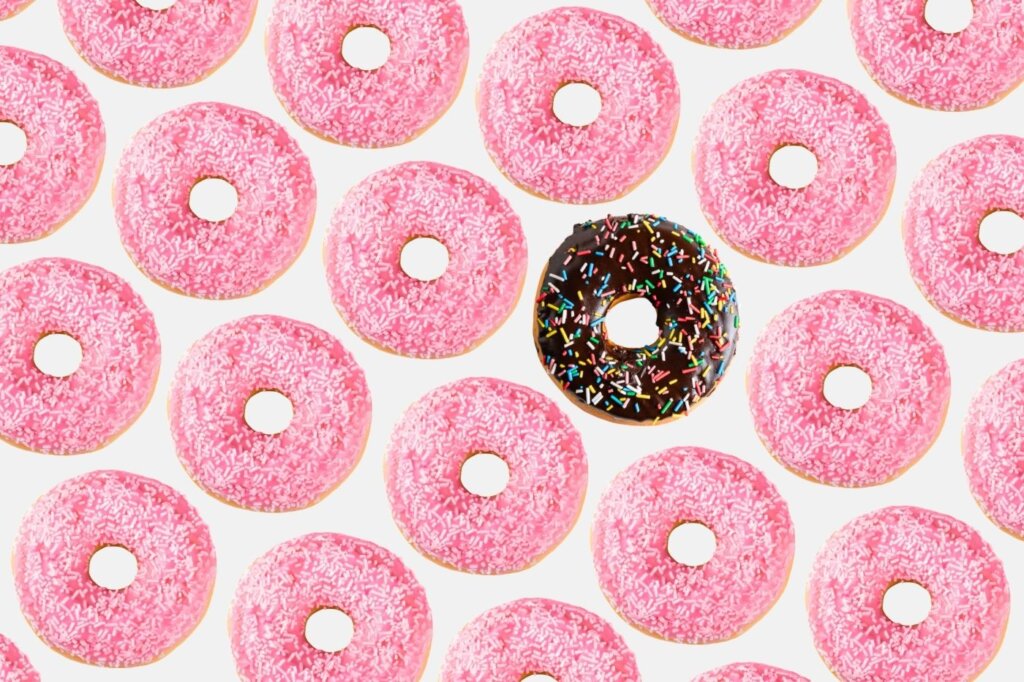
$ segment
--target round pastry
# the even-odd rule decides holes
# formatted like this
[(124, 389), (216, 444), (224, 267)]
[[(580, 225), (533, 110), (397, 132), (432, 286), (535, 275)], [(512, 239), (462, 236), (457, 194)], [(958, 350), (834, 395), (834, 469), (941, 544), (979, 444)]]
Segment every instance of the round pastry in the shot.
[(806, 678), (790, 671), (759, 663), (737, 663), (718, 668), (704, 673), (694, 678), (691, 682), (811, 682)]
[[(14, 546), (13, 566), (17, 595), (25, 617), (41, 639), (57, 652), (84, 662), (107, 667), (126, 667), (146, 664), (163, 657), (187, 637), (201, 620), (212, 594), (216, 562), (212, 541), (207, 526), (184, 497), (161, 482), (122, 471), (97, 471), (66, 480), (38, 499), (23, 521)], [(134, 555), (138, 568), (134, 580), (124, 589), (109, 589), (94, 582), (89, 573), (90, 560), (97, 551), (109, 545), (124, 548)]]
[[(123, 154), (114, 183), (115, 213), (124, 247), (137, 266), (155, 282), (176, 291), (201, 298), (233, 298), (255, 293), (280, 276), (297, 257), (308, 238), (316, 206), (315, 182), (308, 159), (282, 126), (258, 113), (231, 105), (207, 102), (187, 105), (158, 117), (135, 135)], [(213, 178), (228, 181), (239, 195), (237, 209), (227, 220), (211, 221), (198, 217), (190, 207), (190, 192), (201, 181)]]
[[(687, 413), (715, 388), (734, 355), (739, 322), (735, 291), (726, 269), (715, 252), (699, 235), (665, 219), (649, 215), (632, 214), (575, 225), (573, 234), (553, 253), (541, 278), (535, 313), (535, 341), (541, 361), (556, 384), (583, 409), (602, 417), (630, 422), (659, 423)], [(647, 299), (656, 310), (660, 337), (652, 344), (637, 348), (620, 347), (607, 339), (603, 321), (616, 303), (639, 297)]]
[(10, 18), (17, 14), (27, 7), (34, 0), (0, 0), (0, 20), (2, 20)]
[[(446, 566), (473, 573), (504, 573), (526, 569), (551, 551), (572, 529), (583, 503), (587, 481), (587, 460), (579, 433), (553, 402), (534, 390), (510, 382), (485, 378), (468, 378), (437, 388), (412, 405), (395, 428), (385, 462), (387, 489), (393, 515), (403, 535), (424, 555)], [(461, 483), (462, 466), (471, 456), (482, 453), (496, 454), (509, 466), (508, 486), (491, 498), (472, 493)]]
[[(355, 147), (383, 147), (405, 143), (422, 133), (444, 114), (460, 90), (468, 62), (470, 38), (457, 0), (342, 0), (325, 4), (322, 0), (276, 0), (267, 31), (267, 55), (274, 89), (289, 114), (309, 131), (332, 141)], [(350, 64), (342, 55), (342, 42), (351, 31), (364, 27), (376, 28), (385, 34), (391, 47), (387, 61), (380, 67), (369, 71)]]
[[(727, 640), (741, 634), (768, 611), (785, 588), (794, 553), (794, 532), (787, 506), (770, 481), (760, 471), (738, 458), (702, 448), (678, 447), (640, 459), (617, 476), (600, 500), (592, 531), (592, 549), (600, 587), (614, 608), (630, 625), (662, 639), (696, 644)], [(703, 525), (715, 534), (716, 548), (709, 561), (697, 566), (677, 562), (668, 551), (669, 536), (678, 526), (690, 523)]]
[(929, 163), (913, 185), (903, 218), (904, 245), (911, 272), (919, 288), (932, 305), (956, 321), (983, 329), (995, 331), (1024, 331), (1024, 250), (1007, 255), (990, 251), (979, 241), (980, 222), (991, 213), (1005, 209), (1024, 217), (1024, 186), (1019, 180), (1024, 174), (1024, 138), (1006, 135), (983, 136), (954, 146)]
[[(771, 263), (793, 266), (817, 265), (837, 259), (862, 241), (882, 218), (892, 193), (896, 171), (895, 149), (887, 126), (876, 109), (855, 89), (835, 79), (800, 70), (776, 70), (756, 76), (737, 85), (716, 101), (701, 123), (694, 155), (695, 180), (703, 211), (718, 234), (741, 252)], [(818, 170), (810, 184), (797, 190), (777, 183), (769, 173), (769, 162), (777, 149), (796, 145), (811, 151), (818, 160)]]
[[(449, 357), (470, 351), (494, 332), (511, 312), (519, 296), (527, 267), (527, 245), (517, 214), (491, 184), (466, 171), (431, 162), (403, 163), (373, 174), (351, 189), (335, 212), (325, 245), (325, 262), (332, 299), (339, 312), (358, 335), (383, 350), (407, 356), (425, 358)], [(450, 259), (442, 276), (425, 282), (404, 272), (399, 258), (407, 242), (424, 237), (435, 239), (445, 246)]]
[[(280, 544), (254, 562), (238, 585), (230, 612), (229, 635), (239, 677), (245, 682), (262, 682), (268, 680), (361, 680), (365, 682), (415, 682), (420, 676), (426, 662), (432, 634), (432, 620), (424, 589), (397, 556), (373, 543), (339, 534), (320, 533), (306, 535)], [(308, 617), (323, 609), (337, 609), (347, 614), (355, 625), (352, 640), (342, 651), (330, 653), (316, 648), (307, 641), (304, 629)]]
[(0, 678), (5, 682), (40, 682), (40, 676), (27, 658), (9, 639), (0, 634)]
[[(547, 11), (523, 21), (501, 38), (485, 61), (478, 92), (479, 119), (487, 149), (500, 170), (521, 188), (546, 198), (569, 203), (594, 203), (610, 201), (626, 194), (654, 171), (671, 146), (679, 116), (680, 94), (671, 61), (646, 31), (621, 17), (589, 8), (569, 7)], [(599, 117), (589, 125), (577, 126), (563, 122), (553, 113), (554, 94), (569, 83), (583, 83), (595, 89), (602, 99)]]
[(987, 381), (970, 404), (962, 436), (962, 446), (967, 474), (973, 495), (987, 516), (1003, 529), (1018, 537), (1024, 538), (1024, 427), (1018, 418), (1024, 409), (1024, 360), (1018, 360), (1005, 367)]
[(647, 0), (653, 11), (668, 26), (691, 40), (717, 47), (730, 48), (751, 48), (765, 46), (781, 40), (802, 23), (816, 8), (821, 0), (712, 0)]
[(0, 122), (10, 123), (21, 129), (27, 139), (24, 157), (10, 165), (0, 165), (0, 243), (24, 242), (46, 236), (70, 219), (87, 201), (98, 180), (105, 150), (105, 132), (98, 105), (83, 83), (65, 66), (43, 55), (13, 47), (0, 46)]
[(466, 625), (448, 650), (441, 674), (441, 682), (476, 682), (483, 680), (518, 682), (534, 675), (545, 675), (561, 682), (639, 682), (641, 678), (634, 656), (621, 636), (602, 618), (582, 608), (554, 600), (533, 598), (513, 601), (489, 610)]
[[(877, 485), (897, 477), (921, 457), (941, 431), (950, 396), (950, 374), (941, 344), (916, 314), (894, 301), (862, 292), (836, 289), (803, 299), (780, 313), (767, 325), (756, 344), (747, 377), (749, 403), (757, 433), (771, 454), (789, 469), (812, 480), (831, 485), (853, 487)], [(872, 391), (866, 404), (854, 410), (835, 406), (825, 398), (823, 386), (826, 376), (839, 367), (855, 367), (869, 375)]]
[[(341, 483), (357, 465), (369, 431), (371, 411), (369, 392), (362, 369), (337, 339), (317, 327), (281, 316), (250, 316), (216, 328), (193, 345), (179, 367), (170, 392), (169, 417), (177, 454), (190, 476), (207, 492), (233, 505), (261, 511), (287, 511), (315, 504)], [(250, 426), (244, 417), (248, 398), (263, 391), (274, 391), (288, 397), (295, 413), (286, 428), (277, 434), (261, 433)]]
[[(139, 296), (119, 277), (99, 267), (64, 258), (44, 258), (20, 264), (0, 273), (0, 438), (33, 451), (55, 454), (75, 454), (99, 449), (122, 433), (144, 410), (155, 386), (160, 364), (160, 343), (153, 316)], [(80, 344), (82, 355), (79, 367), (69, 376), (53, 376), (40, 370), (34, 362), (35, 345), (40, 339), (53, 333), (68, 335)]]
[(933, 109), (956, 111), (981, 108), (999, 100), (1017, 86), (1024, 77), (1024, 6), (1017, 0), (972, 0), (973, 16), (969, 25), (960, 32), (948, 33), (935, 29), (925, 20), (925, 0), (849, 0), (848, 7), (854, 42), (861, 61), (872, 78), (892, 94), (913, 104)]
[[(950, 516), (915, 507), (887, 507), (854, 519), (830, 538), (814, 562), (807, 592), (808, 615), (815, 644), (824, 661), (838, 678), (850, 682), (882, 680), (928, 680), (932, 682), (956, 682), (975, 679), (997, 652), (1005, 630), (1010, 606), (1009, 586), (1001, 562), (986, 541), (973, 528)], [(889, 619), (881, 607), (888, 588), (900, 583), (914, 583), (928, 590), (932, 605), (925, 620), (916, 625), (903, 625)]]
[(225, 62), (240, 46), (247, 34), (255, 16), (257, 0), (177, 0), (168, 9), (152, 10), (133, 0), (57, 0), (64, 30), (74, 49), (94, 68), (112, 78), (136, 85), (161, 88), (187, 85), (203, 79)]

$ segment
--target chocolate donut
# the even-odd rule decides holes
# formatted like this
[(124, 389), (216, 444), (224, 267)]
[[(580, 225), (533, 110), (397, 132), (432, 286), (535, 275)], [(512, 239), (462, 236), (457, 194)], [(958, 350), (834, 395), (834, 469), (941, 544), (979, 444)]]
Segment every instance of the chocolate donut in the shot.
[[(726, 269), (713, 249), (697, 234), (673, 222), (651, 215), (633, 214), (575, 225), (573, 233), (552, 255), (543, 274), (536, 301), (535, 344), (550, 377), (582, 408), (604, 418), (654, 424), (684, 415), (715, 388), (734, 354), (739, 319), (735, 291)], [(608, 340), (603, 322), (612, 305), (638, 296), (646, 299), (656, 308), (659, 337), (653, 343), (637, 348), (622, 347)]]

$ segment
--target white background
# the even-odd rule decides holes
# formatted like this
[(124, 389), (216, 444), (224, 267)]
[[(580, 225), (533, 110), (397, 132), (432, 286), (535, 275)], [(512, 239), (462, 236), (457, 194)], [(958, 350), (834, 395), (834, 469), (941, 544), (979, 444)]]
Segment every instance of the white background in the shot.
[[(63, 35), (53, 0), (38, 0), (23, 13), (0, 24), (0, 43), (36, 50), (66, 63), (86, 82), (102, 107), (108, 134), (106, 164), (94, 198), (69, 224), (43, 241), (0, 248), (0, 267), (42, 256), (68, 256), (100, 264), (127, 279), (154, 310), (163, 341), (162, 372), (152, 405), (128, 432), (101, 452), (66, 458), (38, 455), (0, 444), (0, 547), (11, 548), (19, 519), (38, 496), (67, 477), (100, 468), (119, 468), (155, 477), (183, 492), (209, 522), (218, 551), (218, 583), (209, 611), (196, 632), (164, 660), (139, 670), (104, 670), (68, 661), (41, 644), (20, 615), (9, 569), (0, 571), (0, 629), (27, 653), (46, 680), (232, 680), (235, 672), (227, 638), (226, 615), (235, 585), (250, 561), (281, 541), (312, 531), (336, 531), (371, 539), (399, 554), (425, 585), (434, 613), (434, 646), (424, 679), (437, 679), (444, 652), (461, 626), (484, 609), (521, 596), (546, 596), (579, 604), (607, 618), (630, 643), (647, 681), (685, 680), (708, 668), (739, 660), (757, 660), (787, 667), (818, 681), (831, 677), (813, 649), (802, 599), (811, 559), (830, 533), (855, 516), (888, 504), (915, 504), (951, 513), (977, 528), (1003, 559), (1017, 599), (1024, 599), (1024, 546), (988, 522), (972, 500), (963, 471), (959, 440), (966, 406), (985, 378), (1023, 354), (1017, 336), (976, 331), (947, 320), (927, 304), (912, 283), (904, 258), (899, 224), (910, 183), (925, 162), (952, 144), (988, 132), (1022, 133), (1024, 92), (1016, 92), (991, 109), (952, 115), (913, 108), (884, 93), (863, 71), (854, 52), (842, 1), (825, 0), (813, 16), (781, 44), (752, 51), (719, 50), (691, 43), (660, 24), (642, 0), (585, 0), (584, 4), (623, 15), (651, 32), (673, 60), (683, 95), (679, 131), (666, 161), (646, 183), (621, 201), (590, 207), (563, 206), (537, 199), (510, 185), (487, 158), (476, 123), (473, 95), (483, 58), (501, 33), (529, 15), (558, 5), (552, 0), (461, 0), (471, 35), (471, 58), (465, 84), (451, 111), (422, 137), (403, 147), (372, 151), (343, 148), (312, 137), (287, 117), (273, 95), (264, 60), (263, 35), (271, 2), (261, 2), (255, 26), (238, 53), (208, 80), (184, 89), (152, 91), (115, 82), (93, 71), (75, 53)], [(530, 264), (525, 291), (533, 291), (543, 263), (576, 222), (614, 212), (661, 213), (706, 235), (731, 269), (738, 291), (743, 321), (738, 356), (715, 395), (690, 417), (654, 429), (616, 425), (586, 415), (563, 398), (545, 375), (531, 344), (531, 295), (524, 295), (511, 318), (486, 344), (466, 356), (437, 362), (388, 356), (357, 339), (333, 310), (324, 279), (320, 252), (331, 211), (349, 187), (376, 169), (413, 159), (429, 159), (467, 168), (495, 183), (520, 213), (529, 242)], [(875, 232), (855, 251), (835, 264), (809, 269), (787, 269), (754, 262), (725, 247), (702, 218), (693, 188), (689, 157), (698, 121), (715, 97), (744, 78), (779, 67), (803, 67), (837, 77), (862, 90), (888, 120), (899, 151), (899, 175), (890, 211)], [(873, 489), (841, 490), (807, 482), (782, 469), (757, 442), (747, 408), (743, 377), (755, 337), (771, 316), (802, 296), (842, 286), (889, 296), (919, 312), (945, 346), (952, 370), (952, 401), (943, 434), (921, 461), (895, 482)], [(552, 396), (580, 428), (590, 457), (590, 486), (582, 516), (567, 540), (537, 566), (520, 574), (500, 577), (467, 576), (438, 566), (420, 556), (402, 538), (391, 520), (381, 473), (383, 451), (392, 427), (406, 405), (437, 385), (469, 375), (491, 375), (521, 382)], [(267, 291), (237, 302), (205, 302), (173, 294), (155, 285), (134, 268), (120, 246), (110, 200), (113, 171), (130, 134), (165, 110), (198, 100), (221, 100), (255, 109), (285, 124), (311, 158), (318, 182), (319, 207), (311, 241), (296, 264)], [(164, 412), (170, 377), (189, 344), (218, 324), (253, 313), (277, 313), (312, 322), (336, 334), (364, 366), (373, 395), (374, 414), (371, 438), (360, 466), (338, 490), (312, 509), (274, 516), (231, 508), (203, 494), (178, 465)], [(646, 454), (677, 445), (701, 445), (738, 455), (765, 471), (790, 504), (797, 531), (796, 559), (789, 584), (775, 608), (746, 634), (726, 644), (692, 646), (662, 642), (635, 631), (615, 615), (598, 590), (588, 547), (589, 527), (598, 498), (616, 472)], [(982, 678), (1002, 681), (1019, 677), (1024, 663), (1024, 620), (1012, 614), (1005, 646)]]

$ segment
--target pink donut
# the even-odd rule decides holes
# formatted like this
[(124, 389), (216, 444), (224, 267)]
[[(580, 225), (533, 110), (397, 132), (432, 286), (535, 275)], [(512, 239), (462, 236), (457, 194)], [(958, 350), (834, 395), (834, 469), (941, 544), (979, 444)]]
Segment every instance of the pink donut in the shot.
[(620, 635), (602, 618), (582, 608), (554, 600), (534, 598), (516, 600), (489, 610), (466, 625), (448, 650), (441, 674), (441, 682), (519, 682), (532, 675), (545, 674), (561, 682), (639, 682), (641, 678), (634, 656)]
[[(124, 152), (116, 175), (114, 191), (115, 213), (124, 247), (137, 266), (155, 282), (176, 291), (201, 298), (231, 298), (249, 295), (267, 286), (296, 260), (308, 237), (316, 206), (315, 182), (308, 159), (282, 126), (258, 113), (231, 105), (207, 102), (187, 105), (158, 117), (135, 135)], [(190, 191), (199, 181), (210, 178), (225, 179), (238, 193), (237, 211), (225, 221), (213, 222), (198, 217), (189, 206)]]
[(821, 0), (711, 0), (647, 0), (657, 16), (669, 27), (692, 40), (712, 46), (728, 48), (749, 48), (765, 46), (781, 40), (797, 27), (814, 11)]
[[(333, 302), (348, 324), (366, 341), (384, 350), (406, 356), (426, 358), (448, 357), (468, 352), (489, 337), (511, 312), (519, 296), (527, 267), (527, 245), (517, 214), (492, 185), (469, 172), (431, 162), (403, 163), (373, 174), (351, 189), (334, 214), (325, 247), (325, 264)], [(404, 244), (419, 237), (431, 237), (444, 244), (450, 257), (446, 272), (434, 281), (421, 281), (406, 274), (399, 263)]]
[(949, 34), (932, 28), (925, 19), (924, 11), (926, 0), (849, 0), (848, 7), (854, 42), (861, 61), (872, 78), (892, 94), (913, 104), (933, 109), (956, 111), (981, 108), (997, 101), (1017, 86), (1024, 77), (1024, 7), (1019, 0), (973, 0), (973, 17), (969, 26), (960, 32)]
[[(574, 524), (582, 506), (587, 482), (587, 462), (579, 432), (551, 400), (534, 390), (510, 382), (486, 378), (468, 378), (435, 389), (412, 405), (395, 428), (385, 460), (387, 491), (395, 521), (406, 538), (425, 556), (446, 566), (473, 573), (508, 573), (532, 566), (562, 541)], [(492, 453), (504, 459), (509, 469), (508, 487), (491, 498), (470, 493), (460, 482), (461, 467), (468, 458), (479, 453)]]
[[(17, 265), (0, 274), (0, 438), (33, 451), (54, 454), (74, 454), (96, 450), (113, 440), (133, 423), (146, 407), (155, 386), (160, 364), (160, 343), (153, 316), (139, 296), (119, 277), (96, 266), (61, 258), (44, 258)], [(71, 376), (58, 377), (43, 373), (33, 362), (36, 342), (51, 333), (69, 334), (82, 346), (82, 362)]]
[(136, 85), (161, 88), (187, 85), (203, 79), (225, 62), (240, 46), (247, 34), (255, 16), (257, 0), (177, 0), (169, 9), (159, 10), (148, 9), (135, 0), (57, 0), (64, 30), (74, 49), (94, 68), (112, 78)]
[[(14, 546), (13, 565), (16, 590), (23, 614), (41, 639), (53, 649), (76, 660), (106, 667), (127, 667), (151, 663), (167, 654), (191, 634), (204, 614), (212, 594), (216, 564), (213, 544), (206, 524), (183, 496), (160, 482), (123, 471), (98, 471), (75, 477), (54, 487), (35, 503), (23, 521)], [(93, 553), (106, 546), (120, 546), (134, 554), (139, 568), (133, 582), (127, 588), (112, 590), (94, 583), (89, 574), (89, 563)]]
[[(336, 0), (326, 3), (321, 0), (276, 0), (267, 30), (267, 55), (274, 89), (289, 114), (312, 133), (342, 144), (357, 147), (383, 147), (406, 143), (423, 132), (444, 114), (460, 91), (468, 62), (469, 39), (461, 8), (456, 0)], [(343, 58), (341, 46), (348, 33), (360, 27), (375, 27), (385, 34), (391, 43), (388, 61), (378, 69), (364, 70), (351, 65)]]
[[(547, 11), (525, 20), (504, 35), (486, 58), (478, 92), (479, 119), (488, 152), (504, 174), (525, 190), (553, 200), (577, 204), (609, 201), (625, 195), (654, 171), (671, 146), (679, 116), (679, 90), (671, 61), (644, 29), (616, 15), (582, 7), (566, 7)], [(586, 83), (598, 91), (602, 99), (600, 116), (590, 125), (579, 127), (563, 123), (553, 112), (553, 97), (567, 83)]]
[[(229, 635), (239, 677), (245, 682), (273, 682), (281, 680), (361, 680), (367, 682), (412, 682), (418, 680), (425, 665), (432, 636), (432, 620), (424, 589), (397, 556), (373, 543), (340, 534), (320, 533), (306, 535), (280, 544), (254, 562), (240, 582), (230, 611)], [(314, 648), (305, 638), (304, 626), (310, 615), (322, 609), (339, 609), (353, 620), (354, 632), (350, 644), (340, 652), (330, 653)]]
[(44, 237), (66, 222), (86, 203), (98, 180), (105, 150), (105, 132), (98, 105), (83, 83), (65, 66), (43, 55), (12, 47), (0, 46), (0, 122), (10, 122), (22, 129), (27, 139), (25, 155), (12, 165), (0, 165), (0, 243), (22, 242)]
[[(940, 432), (950, 397), (950, 376), (943, 349), (929, 328), (912, 311), (888, 299), (861, 292), (837, 289), (806, 298), (787, 308), (770, 322), (757, 341), (748, 371), (747, 384), (755, 430), (770, 453), (786, 467), (809, 479), (830, 485), (854, 487), (882, 484), (901, 474), (922, 456)], [(823, 396), (824, 378), (836, 367), (853, 366), (869, 374), (873, 389), (866, 404), (854, 410), (836, 407)]]
[(691, 682), (811, 682), (806, 678), (790, 671), (758, 663), (738, 663), (718, 668), (704, 673), (694, 678)]
[[(0, 20), (2, 20), (10, 18), (17, 14), (27, 7), (34, 0), (0, 0)], [(4, 92), (8, 92), (5, 88)]]
[[(191, 477), (208, 493), (237, 506), (262, 511), (287, 511), (314, 505), (342, 482), (357, 464), (369, 430), (371, 410), (369, 391), (362, 369), (336, 338), (316, 327), (281, 316), (250, 316), (218, 327), (193, 345), (179, 367), (170, 391), (169, 410), (171, 429), (180, 460)], [(254, 393), (267, 390), (279, 392), (291, 400), (295, 414), (285, 431), (271, 435), (258, 432), (247, 424), (244, 414), (246, 402)]]
[(1024, 184), (1019, 180), (1024, 174), (1024, 138), (1006, 135), (983, 136), (954, 146), (929, 163), (913, 185), (903, 218), (904, 245), (911, 272), (918, 286), (932, 305), (956, 321), (983, 329), (998, 331), (1024, 331), (1024, 251), (1006, 255), (990, 251), (983, 246), (978, 236), (981, 221), (991, 212), (1008, 209), (1024, 217)]
[[(973, 529), (955, 518), (918, 507), (887, 507), (856, 518), (835, 533), (817, 555), (808, 584), (807, 601), (811, 631), (819, 653), (836, 676), (847, 682), (874, 682), (878, 680), (927, 680), (931, 682), (957, 682), (974, 679), (995, 655), (1001, 643), (1010, 609), (1009, 588), (1002, 564), (986, 541)], [(882, 610), (883, 597), (890, 586), (905, 582), (917, 583), (931, 595), (931, 609), (925, 620), (915, 626), (901, 625), (889, 619)]]
[[(737, 458), (703, 448), (677, 447), (643, 458), (623, 471), (613, 481), (599, 503), (592, 531), (592, 549), (600, 587), (616, 611), (629, 623), (648, 634), (668, 640), (689, 643), (706, 643), (726, 640), (741, 634), (769, 610), (784, 590), (793, 559), (795, 538), (787, 505), (770, 482), (755, 467)], [(695, 567), (676, 562), (667, 551), (669, 535), (677, 526), (690, 522), (700, 523), (716, 534), (716, 551), (707, 563)]]
[(0, 679), (4, 682), (40, 682), (40, 676), (27, 658), (9, 639), (0, 634)]
[[(854, 88), (828, 77), (801, 70), (775, 70), (743, 81), (718, 99), (702, 120), (694, 155), (695, 183), (704, 213), (719, 235), (737, 249), (755, 258), (780, 265), (805, 266), (831, 262), (852, 249), (870, 233), (883, 216), (892, 193), (896, 171), (895, 148), (887, 126), (876, 109)], [(796, 190), (779, 184), (769, 175), (769, 161), (778, 148), (794, 145), (805, 147), (818, 158), (818, 171), (810, 185)]]
[(1024, 469), (1024, 427), (1018, 418), (1024, 409), (1024, 360), (1018, 360), (1007, 366), (987, 381), (971, 403), (963, 430), (962, 443), (966, 470), (972, 493), (985, 513), (998, 525), (1015, 536), (1024, 538), (1024, 485), (1021, 480)]

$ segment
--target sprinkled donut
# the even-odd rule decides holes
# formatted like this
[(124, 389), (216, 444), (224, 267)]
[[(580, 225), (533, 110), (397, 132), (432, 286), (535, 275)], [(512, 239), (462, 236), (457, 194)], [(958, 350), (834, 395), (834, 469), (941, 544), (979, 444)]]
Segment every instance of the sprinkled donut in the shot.
[[(185, 639), (199, 623), (212, 595), (216, 562), (212, 541), (207, 526), (184, 497), (161, 482), (122, 471), (96, 471), (65, 481), (39, 498), (23, 521), (14, 546), (13, 566), (16, 590), (23, 614), (41, 639), (56, 651), (83, 662), (106, 667), (126, 667), (147, 664), (164, 656)], [(134, 582), (122, 589), (109, 589), (96, 584), (89, 575), (89, 563), (93, 553), (106, 546), (119, 546), (133, 553), (139, 567)]]
[[(387, 490), (395, 520), (404, 536), (424, 555), (447, 566), (474, 573), (504, 573), (526, 569), (552, 550), (569, 533), (581, 509), (587, 484), (587, 460), (579, 433), (554, 403), (540, 393), (514, 383), (488, 378), (469, 378), (445, 385), (427, 394), (409, 408), (394, 431), (385, 462)], [(510, 470), (507, 488), (491, 498), (472, 493), (460, 483), (461, 467), (471, 455), (491, 452), (504, 460)]]
[[(622, 197), (653, 172), (670, 148), (679, 116), (680, 94), (672, 63), (646, 30), (620, 17), (588, 8), (570, 7), (547, 11), (525, 20), (504, 35), (490, 53), (484, 65), (477, 98), (480, 123), (488, 151), (500, 170), (521, 188), (546, 198), (568, 203), (598, 203)], [(593, 123), (580, 127), (561, 122), (552, 109), (555, 92), (568, 83), (590, 84), (601, 96), (601, 113)]]
[[(535, 344), (546, 371), (567, 396), (588, 412), (602, 417), (630, 422), (659, 423), (685, 414), (714, 390), (734, 355), (739, 322), (735, 290), (715, 251), (697, 234), (673, 222), (650, 215), (631, 214), (576, 225), (573, 232), (552, 255), (541, 278), (535, 313)], [(639, 296), (649, 300), (656, 310), (660, 335), (654, 343), (640, 348), (622, 348), (607, 339), (603, 321), (613, 305)]]
[(954, 146), (927, 165), (912, 187), (903, 218), (903, 235), (906, 254), (915, 282), (932, 305), (956, 321), (986, 330), (1011, 332), (1024, 331), (1024, 250), (1007, 255), (988, 251), (979, 240), (980, 222), (993, 211), (1010, 210), (1024, 217), (1024, 185), (1019, 181), (1024, 174), (1024, 138), (991, 134)]
[(0, 0), (0, 20), (2, 20), (10, 18), (17, 14), (27, 7), (34, 0)]
[[(254, 562), (239, 583), (230, 612), (229, 635), (239, 677), (245, 682), (262, 682), (272, 680), (363, 680), (367, 682), (412, 682), (418, 680), (426, 662), (432, 634), (432, 620), (424, 589), (396, 555), (370, 542), (339, 534), (321, 533), (308, 535), (280, 544)], [(315, 648), (305, 639), (304, 626), (310, 615), (322, 609), (339, 609), (353, 620), (354, 632), (350, 644), (340, 652), (330, 653)]]
[(749, 48), (765, 46), (781, 40), (797, 27), (814, 11), (821, 0), (712, 0), (647, 0), (657, 16), (669, 27), (692, 40), (712, 46), (728, 48)]
[[(355, 147), (383, 147), (406, 143), (423, 132), (445, 113), (460, 91), (468, 62), (469, 37), (461, 9), (456, 0), (341, 0), (324, 4), (321, 0), (277, 0), (273, 8), (267, 33), (267, 54), (273, 87), (288, 113), (308, 130), (332, 141)], [(349, 64), (342, 55), (342, 42), (349, 32), (360, 27), (376, 27), (388, 37), (391, 51), (386, 62), (377, 69), (365, 70)]]
[[(158, 284), (195, 297), (220, 299), (247, 296), (267, 286), (297, 258), (309, 235), (316, 206), (315, 182), (308, 159), (282, 126), (256, 112), (226, 104), (206, 102), (187, 105), (158, 117), (135, 135), (122, 156), (114, 187), (115, 212), (123, 245), (136, 265)], [(233, 215), (222, 221), (207, 221), (194, 214), (189, 205), (191, 189), (199, 182), (210, 177), (226, 180), (238, 191), (238, 205)]]
[(973, 18), (965, 30), (950, 34), (934, 29), (925, 19), (925, 0), (849, 0), (848, 7), (854, 42), (861, 61), (872, 78), (893, 95), (914, 104), (927, 108), (952, 111), (975, 109), (992, 104), (1007, 94), (1024, 79), (1024, 8), (1018, 0), (973, 0)]
[(43, 55), (12, 47), (0, 46), (0, 120), (18, 126), (25, 134), (27, 143), (24, 156), (12, 165), (0, 165), (0, 243), (22, 242), (44, 237), (66, 222), (86, 203), (98, 180), (105, 150), (105, 132), (98, 105), (83, 83), (65, 66)]
[[(1002, 564), (986, 541), (971, 527), (952, 517), (919, 507), (887, 507), (856, 518), (833, 535), (815, 558), (807, 590), (808, 614), (815, 645), (825, 662), (837, 677), (848, 682), (887, 680), (928, 680), (932, 682), (957, 682), (974, 679), (994, 656), (1001, 643), (1010, 609), (1010, 593)], [(890, 620), (882, 609), (883, 596), (892, 585), (906, 582), (915, 583), (929, 591), (932, 608), (923, 622), (908, 627)]]
[[(171, 389), (168, 414), (178, 455), (189, 474), (206, 491), (222, 500), (245, 508), (266, 511), (292, 510), (315, 504), (337, 486), (356, 467), (369, 431), (371, 403), (363, 371), (337, 339), (317, 327), (280, 316), (250, 316), (218, 327), (195, 344), (180, 365)], [(285, 430), (273, 435), (255, 431), (245, 420), (245, 406), (252, 394), (270, 389), (289, 397), (295, 413)]]
[(692, 682), (810, 682), (807, 678), (789, 671), (764, 664), (754, 663), (737, 663), (718, 668), (702, 674), (693, 679)]
[[(793, 266), (817, 265), (835, 260), (853, 248), (870, 233), (883, 216), (892, 193), (896, 171), (895, 148), (887, 126), (876, 109), (855, 89), (835, 79), (800, 70), (776, 70), (745, 80), (718, 99), (702, 121), (694, 154), (695, 180), (703, 211), (721, 237), (745, 254), (770, 263)], [(769, 163), (775, 151), (786, 146), (803, 146), (818, 158), (818, 172), (808, 186), (795, 189), (778, 184), (769, 173)]]
[(28, 659), (9, 639), (0, 634), (0, 678), (5, 682), (40, 682), (40, 677)]
[[(114, 439), (141, 415), (155, 387), (160, 363), (160, 343), (153, 316), (139, 296), (119, 277), (99, 267), (68, 259), (44, 258), (17, 265), (0, 274), (0, 438), (33, 451), (55, 454), (73, 454), (96, 450)], [(80, 366), (68, 377), (45, 375), (33, 362), (36, 342), (54, 332), (69, 335), (81, 345), (82, 355)]]
[(546, 675), (561, 682), (639, 682), (641, 678), (634, 656), (620, 635), (602, 618), (582, 608), (554, 600), (533, 598), (518, 600), (490, 609), (466, 625), (448, 650), (441, 674), (441, 682), (478, 682), (484, 680), (499, 682), (518, 682), (532, 675)]
[[(786, 503), (760, 471), (738, 458), (702, 448), (678, 447), (639, 460), (616, 477), (599, 503), (592, 532), (592, 551), (601, 589), (620, 616), (642, 631), (667, 640), (690, 643), (707, 643), (730, 639), (742, 633), (768, 611), (784, 590), (794, 554), (794, 532)], [(683, 523), (700, 523), (715, 533), (717, 544), (712, 559), (698, 567), (676, 562), (667, 550), (670, 533)]]
[(167, 9), (157, 10), (146, 8), (135, 0), (57, 0), (64, 31), (74, 48), (93, 68), (112, 78), (136, 85), (161, 88), (187, 85), (203, 79), (225, 62), (240, 46), (247, 34), (255, 16), (257, 0), (178, 0)]
[[(334, 305), (357, 334), (383, 350), (411, 357), (429, 358), (446, 357), (469, 352), (494, 332), (511, 312), (521, 292), (527, 264), (527, 246), (518, 215), (491, 184), (466, 171), (431, 162), (402, 163), (373, 174), (350, 190), (334, 214), (324, 250), (327, 276)], [(436, 279), (424, 282), (407, 275), (400, 264), (401, 249), (411, 240), (427, 236), (444, 244), (450, 257), (446, 271)]]

